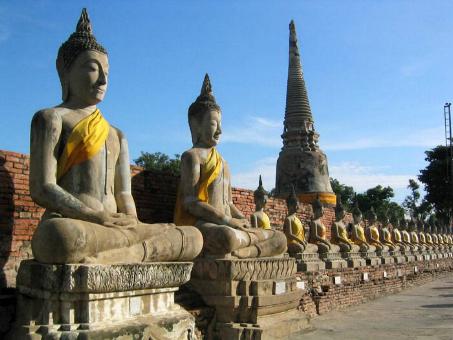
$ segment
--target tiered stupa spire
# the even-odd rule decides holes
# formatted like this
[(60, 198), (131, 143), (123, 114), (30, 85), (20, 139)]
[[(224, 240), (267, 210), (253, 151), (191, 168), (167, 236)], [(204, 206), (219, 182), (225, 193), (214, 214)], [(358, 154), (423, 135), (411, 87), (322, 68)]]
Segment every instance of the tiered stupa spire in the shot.
[(300, 200), (309, 203), (318, 197), (324, 203), (335, 204), (336, 200), (330, 185), (326, 156), (318, 147), (319, 134), (314, 129), (314, 123), (302, 70), (297, 36), (294, 23), (292, 20), (289, 26), (290, 31), (289, 44), (289, 60), (286, 103), (284, 126), (284, 130), (282, 135), (283, 145), (277, 164), (276, 192), (278, 196), (285, 197), (291, 193), (291, 185), (293, 185)]

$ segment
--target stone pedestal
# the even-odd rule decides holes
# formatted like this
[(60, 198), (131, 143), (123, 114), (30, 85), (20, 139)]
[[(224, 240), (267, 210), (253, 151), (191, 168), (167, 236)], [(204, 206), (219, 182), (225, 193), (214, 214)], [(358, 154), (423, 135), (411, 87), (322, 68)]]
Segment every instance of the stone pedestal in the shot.
[(368, 266), (372, 266), (379, 265), (381, 264), (381, 260), (378, 256), (377, 258), (376, 252), (372, 251), (369, 251), (365, 252), (360, 252), (361, 256), (365, 259), (367, 267)]
[(325, 270), (326, 266), (324, 261), (323, 261), (319, 258), (319, 254), (317, 252), (315, 253), (298, 253), (294, 255), (295, 260), (296, 258), (297, 267), (297, 271), (300, 272), (316, 272), (321, 270)]
[(381, 260), (381, 264), (392, 264), (394, 263), (394, 259), (390, 254), (388, 251), (377, 251), (377, 255)]
[(330, 252), (326, 253), (321, 253), (319, 254), (320, 258), (324, 261), (326, 265), (326, 269), (331, 269), (346, 268), (348, 267), (348, 263), (344, 260), (342, 259), (341, 254), (342, 253), (336, 252)]
[(347, 266), (350, 268), (357, 268), (361, 267), (366, 266), (366, 261), (361, 255), (359, 252), (344, 252), (340, 253), (342, 258), (347, 262)]
[(401, 249), (401, 253), (405, 258), (407, 263), (408, 262), (413, 262), (415, 261), (415, 257), (410, 249), (406, 250), (407, 249), (403, 249), (402, 251)]
[(215, 308), (216, 312), (216, 323), (208, 338), (229, 339), (264, 339), (285, 338), (292, 334), (308, 327), (307, 317), (302, 312), (296, 310), (304, 290), (297, 288), (295, 259), (287, 257), (285, 258), (230, 259), (200, 259), (195, 261), (191, 279), (189, 285), (200, 294), (206, 304)]
[(394, 260), (394, 263), (399, 264), (405, 263), (406, 261), (406, 257), (402, 255), (401, 251), (399, 250), (394, 250), (396, 251), (391, 251), (390, 253)]
[(140, 339), (186, 339), (194, 334), (194, 317), (174, 302), (174, 293), (179, 287), (190, 279), (192, 264), (187, 262), (126, 264), (110, 265), (84, 264), (50, 265), (42, 264), (29, 259), (21, 263), (17, 278), (17, 286), (18, 294), (16, 320), (14, 327), (9, 335), (9, 339)]

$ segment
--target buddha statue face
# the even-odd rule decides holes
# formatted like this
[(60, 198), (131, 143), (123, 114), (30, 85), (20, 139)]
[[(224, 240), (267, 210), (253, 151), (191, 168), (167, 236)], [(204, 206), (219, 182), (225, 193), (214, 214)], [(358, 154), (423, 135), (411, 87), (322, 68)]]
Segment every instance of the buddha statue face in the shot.
[(354, 224), (359, 224), (361, 223), (363, 218), (362, 214), (357, 212), (353, 212), (353, 218)]
[(107, 89), (109, 65), (107, 54), (92, 50), (88, 50), (80, 53), (71, 65), (69, 69), (60, 73), (62, 78), (61, 81), (63, 87), (64, 99), (65, 102), (88, 106), (97, 104), (103, 100)]
[(343, 220), (345, 216), (345, 212), (343, 208), (338, 208), (337, 206), (337, 210), (336, 208), (335, 213), (336, 221), (341, 221)]
[(196, 116), (190, 118), (190, 123), (191, 131), (192, 135), (192, 139), (194, 146), (205, 147), (212, 147), (216, 146), (219, 142), (221, 133), (222, 133), (221, 126), (221, 115), (220, 111), (214, 108), (208, 108)]
[(288, 214), (290, 215), (295, 214), (297, 211), (299, 207), (299, 202), (296, 200), (290, 200), (287, 202)]
[(313, 207), (313, 211), (314, 219), (318, 219), (322, 217), (324, 212), (324, 209), (322, 205), (320, 204), (313, 204), (312, 207)]

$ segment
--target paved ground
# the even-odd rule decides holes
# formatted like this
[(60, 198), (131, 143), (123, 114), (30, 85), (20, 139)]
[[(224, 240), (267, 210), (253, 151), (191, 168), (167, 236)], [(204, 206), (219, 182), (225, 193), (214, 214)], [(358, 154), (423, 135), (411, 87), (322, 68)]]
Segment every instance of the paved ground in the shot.
[(395, 339), (400, 340), (412, 339), (423, 340), (427, 339), (434, 340), (453, 340), (453, 274), (448, 277), (437, 280), (419, 287), (409, 289), (397, 294), (381, 298), (362, 305), (350, 307), (343, 311), (333, 312), (314, 318), (310, 321), (316, 329), (290, 338), (292, 340), (300, 339), (307, 340), (337, 340), (364, 339), (368, 340), (379, 339), (391, 340)]

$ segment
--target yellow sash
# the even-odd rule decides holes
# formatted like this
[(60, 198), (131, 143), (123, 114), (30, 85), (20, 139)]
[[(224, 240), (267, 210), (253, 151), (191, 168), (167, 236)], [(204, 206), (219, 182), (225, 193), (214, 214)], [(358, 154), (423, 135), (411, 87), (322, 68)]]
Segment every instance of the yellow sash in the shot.
[(109, 131), (110, 125), (104, 118), (98, 108), (93, 113), (78, 122), (72, 130), (62, 154), (58, 160), (57, 173), (57, 179), (59, 179), (65, 174), (74, 166), (90, 159), (98, 153), (106, 141)]
[[(222, 159), (220, 155), (216, 149), (212, 148), (204, 164), (201, 165), (201, 170), (199, 186), (197, 195), (197, 199), (202, 202), (208, 202), (208, 189), (209, 187), (219, 175), (222, 168)], [(197, 218), (188, 212), (184, 207), (182, 198), (181, 187), (178, 190), (177, 200), (175, 205), (174, 222), (177, 225), (194, 225), (197, 219)]]
[(258, 225), (258, 229), (259, 228), (267, 230), (270, 230), (271, 228), (270, 220), (267, 214), (263, 213), (262, 216), (262, 218), (257, 218)]
[[(291, 232), (294, 237), (301, 241), (301, 242), (305, 240), (305, 233), (303, 225), (301, 221), (296, 217), (295, 217), (291, 226)], [(294, 240), (290, 240), (292, 241), (288, 241), (288, 244), (298, 244), (300, 243)]]

